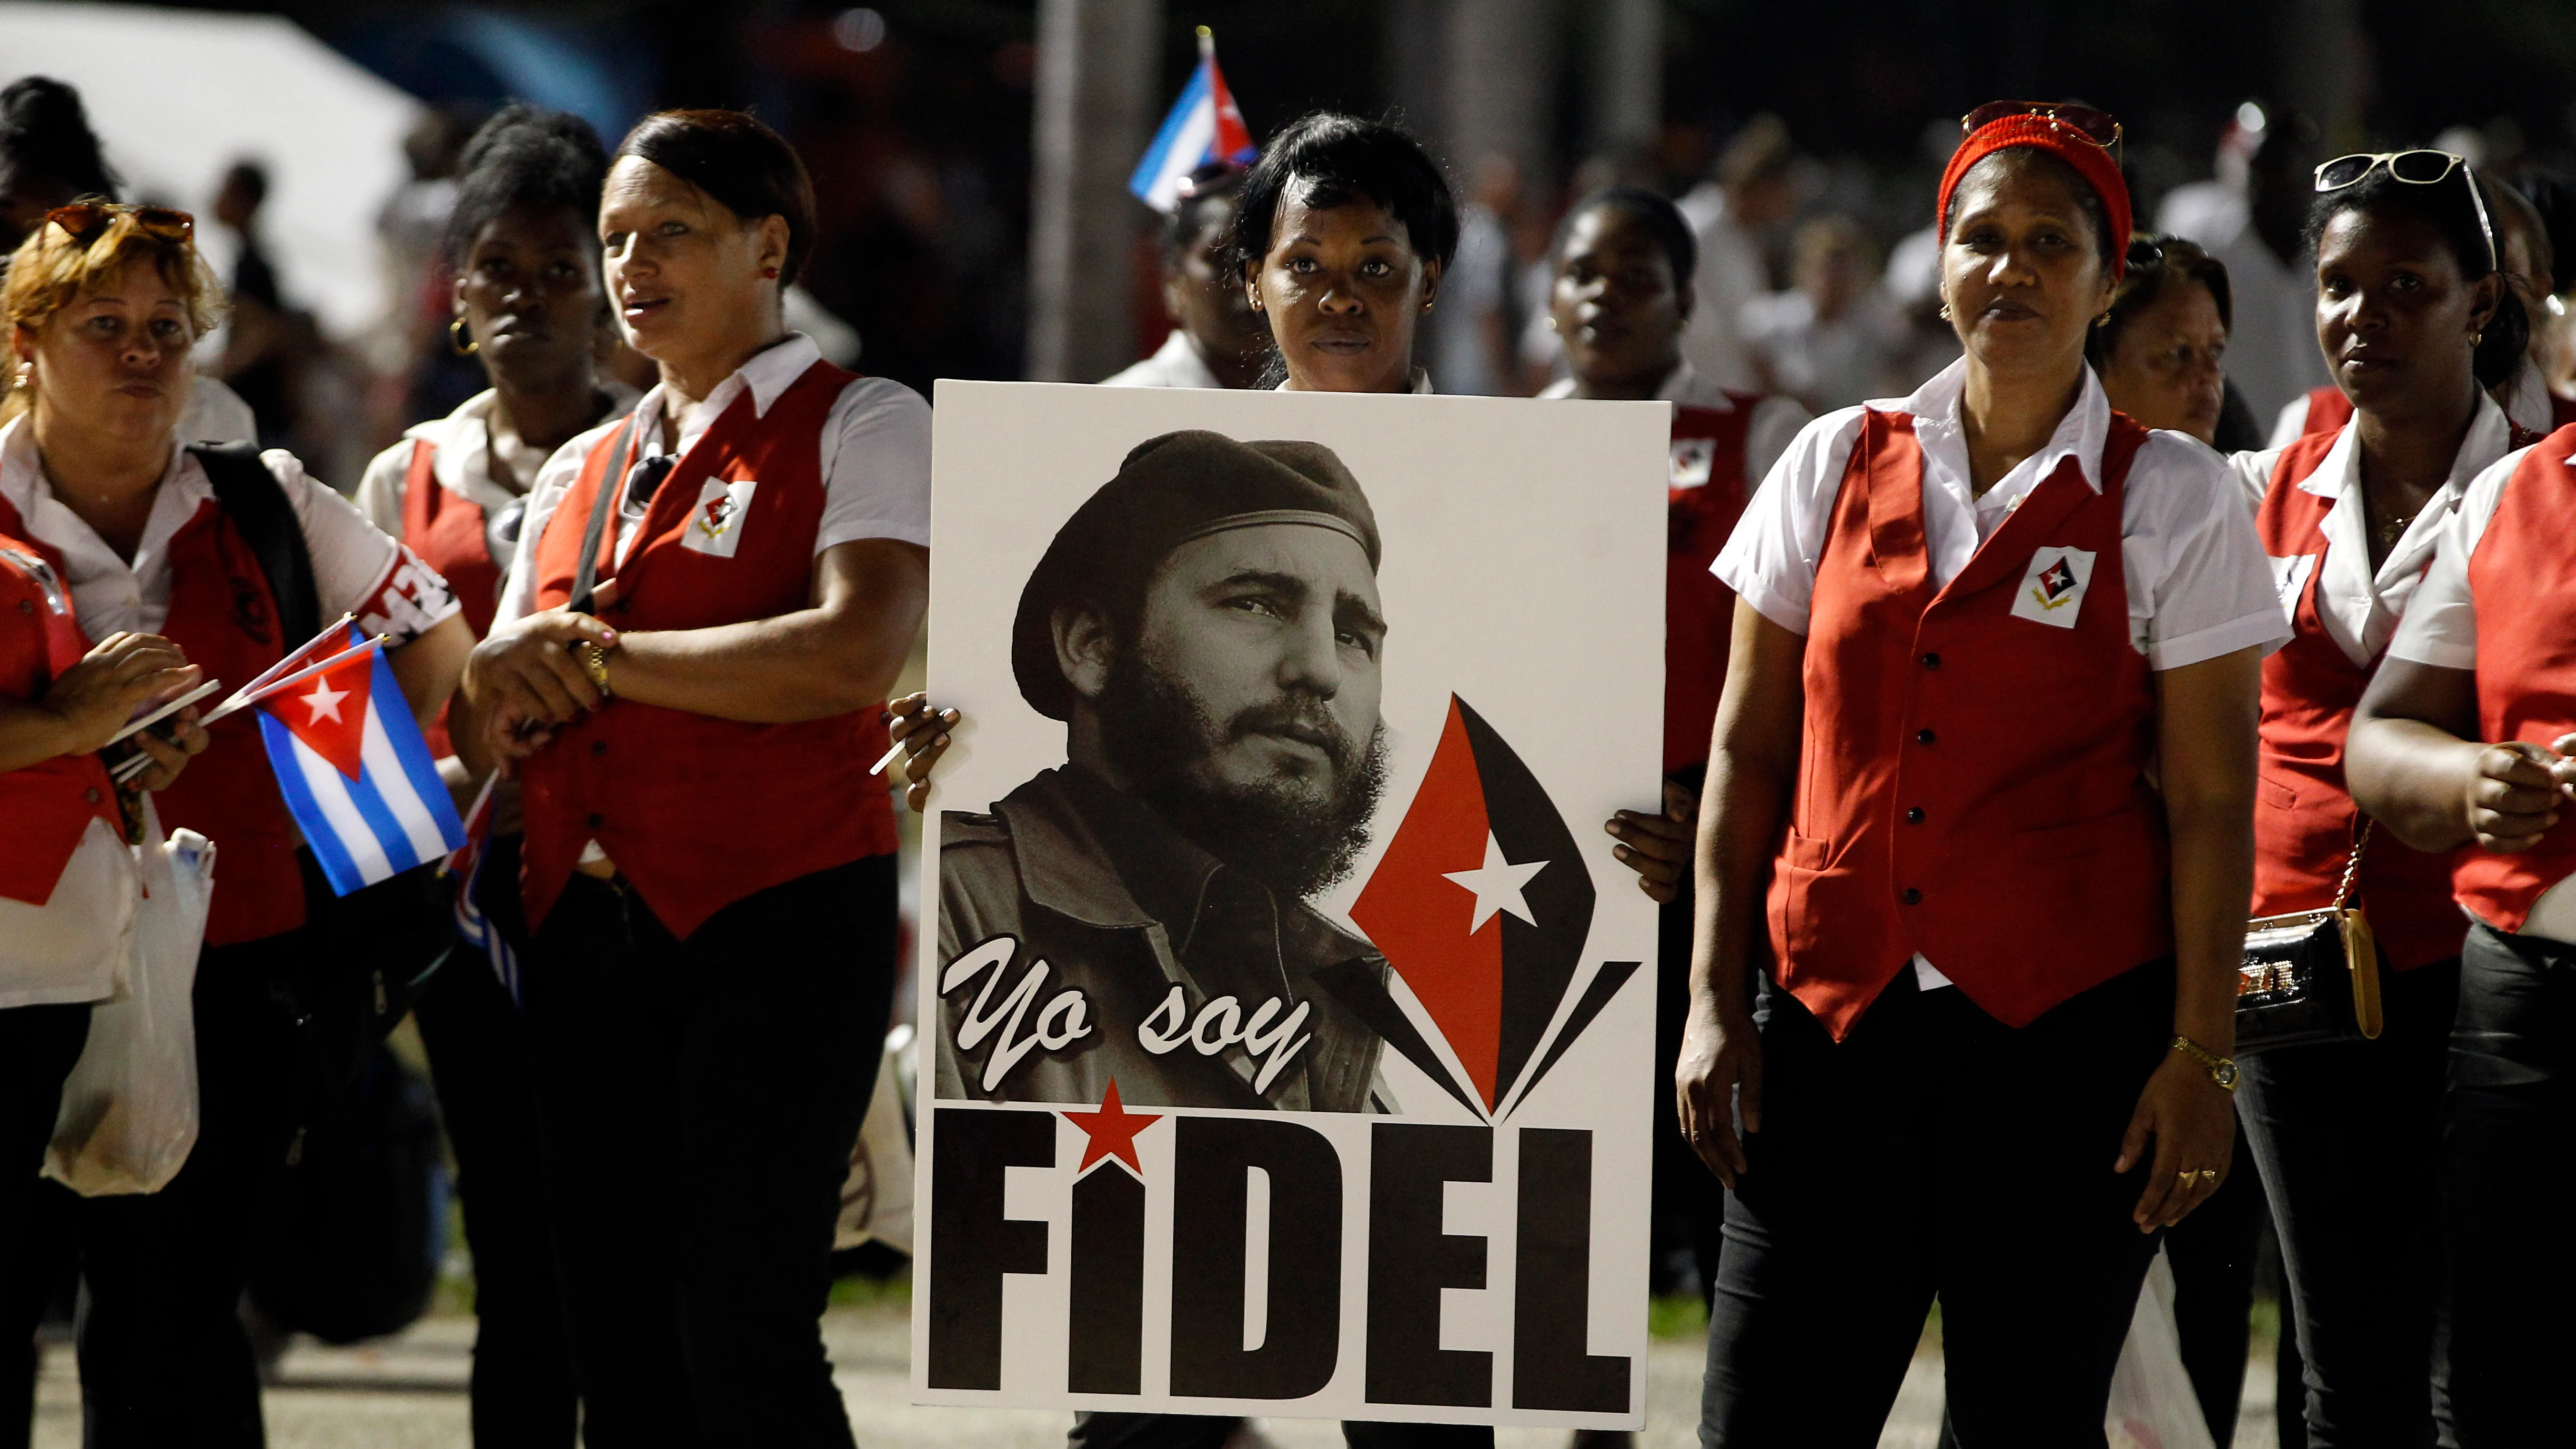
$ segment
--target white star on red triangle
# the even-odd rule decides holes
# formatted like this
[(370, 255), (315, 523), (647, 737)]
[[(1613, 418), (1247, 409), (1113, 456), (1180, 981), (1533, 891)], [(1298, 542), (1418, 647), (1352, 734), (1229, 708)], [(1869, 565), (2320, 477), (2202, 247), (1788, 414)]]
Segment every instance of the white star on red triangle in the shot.
[(1489, 829), (1483, 865), (1479, 869), (1443, 874), (1443, 878), (1472, 892), (1476, 898), (1470, 932), (1471, 936), (1496, 914), (1505, 910), (1530, 924), (1537, 925), (1524, 896), (1526, 884), (1549, 864), (1545, 859), (1517, 864), (1508, 862), (1497, 839)]
[(311, 712), (307, 725), (317, 723), (326, 718), (334, 722), (341, 722), (340, 701), (348, 696), (349, 691), (333, 691), (326, 676), (317, 678), (315, 692), (298, 698)]

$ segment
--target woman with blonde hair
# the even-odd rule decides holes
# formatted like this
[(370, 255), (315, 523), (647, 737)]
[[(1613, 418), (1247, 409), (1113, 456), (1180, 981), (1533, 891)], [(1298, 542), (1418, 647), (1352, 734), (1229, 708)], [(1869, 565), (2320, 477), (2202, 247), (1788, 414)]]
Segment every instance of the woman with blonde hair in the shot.
[[(79, 202), (52, 209), (14, 254), (0, 298), (14, 365), (0, 440), (0, 533), (29, 542), (66, 589), (79, 630), (97, 639), (123, 632), (165, 636), (204, 677), (243, 685), (306, 641), (286, 620), (354, 614), (365, 632), (389, 636), (389, 663), (414, 713), (433, 718), (453, 685), (469, 643), (443, 581), (283, 452), (182, 445), (174, 432), (189, 397), (194, 347), (219, 315), (220, 289), (195, 249), (193, 218), (162, 208)], [(195, 1148), (175, 1180), (153, 1195), (86, 1199), (67, 1205), (89, 1294), (80, 1337), (84, 1406), (93, 1445), (256, 1446), (263, 1440), (257, 1376), (238, 1313), (253, 1208), (284, 1163), (312, 1100), (313, 1002), (343, 985), (347, 967), (308, 930), (308, 905), (330, 891), (295, 829), (248, 710), (211, 727), (209, 754), (158, 794), (161, 821), (217, 839), (222, 856), (194, 987), (201, 1123)], [(42, 1304), (22, 1274), (9, 1274), (0, 1331), (23, 1342)]]

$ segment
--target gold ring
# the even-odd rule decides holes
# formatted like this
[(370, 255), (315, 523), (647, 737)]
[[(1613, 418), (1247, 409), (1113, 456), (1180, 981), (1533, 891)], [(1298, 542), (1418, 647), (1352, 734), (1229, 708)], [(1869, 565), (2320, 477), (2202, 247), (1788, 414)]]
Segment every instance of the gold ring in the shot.
[(2180, 1185), (2187, 1190), (2195, 1185), (2200, 1179), (2202, 1174), (2197, 1170), (2182, 1170), (2179, 1174)]
[(2215, 1183), (2220, 1174), (2217, 1169), (2202, 1169), (2198, 1175), (2204, 1183)]

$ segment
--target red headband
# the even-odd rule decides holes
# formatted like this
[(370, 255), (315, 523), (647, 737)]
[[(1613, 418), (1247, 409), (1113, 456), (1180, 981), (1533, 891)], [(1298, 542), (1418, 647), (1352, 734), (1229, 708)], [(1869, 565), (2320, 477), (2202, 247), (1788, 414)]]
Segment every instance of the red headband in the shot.
[(2071, 125), (2036, 114), (2019, 114), (1992, 121), (1964, 138), (1948, 163), (1940, 183), (1936, 217), (1941, 237), (1947, 239), (1949, 210), (1954, 189), (1970, 168), (1987, 156), (2001, 150), (2024, 147), (2047, 152), (2067, 162), (2093, 188), (2102, 203), (2110, 230), (2113, 280), (2122, 276), (2132, 225), (2131, 201), (2125, 181), (2109, 150), (2091, 141)]

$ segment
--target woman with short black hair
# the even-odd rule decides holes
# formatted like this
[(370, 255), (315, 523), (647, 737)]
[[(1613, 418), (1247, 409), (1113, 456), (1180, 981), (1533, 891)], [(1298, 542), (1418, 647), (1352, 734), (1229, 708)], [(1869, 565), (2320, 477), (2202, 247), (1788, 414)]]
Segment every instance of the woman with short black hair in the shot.
[(1430, 392), (1429, 378), (1413, 359), (1420, 318), (1435, 305), (1441, 278), (1458, 246), (1459, 222), (1455, 199), (1438, 166), (1414, 139), (1395, 126), (1319, 111), (1282, 129), (1243, 181), (1229, 247), (1253, 308), (1268, 319), (1276, 358), (1265, 380), (1287, 390), (1346, 392)]
[(469, 663), (457, 747), (471, 769), (506, 759), (522, 781), (524, 905), (531, 937), (522, 990), (572, 1351), (590, 1443), (851, 1444), (819, 1332), (840, 1191), (881, 1054), (896, 963), (894, 818), (871, 763), (887, 744), (880, 703), (922, 620), (927, 588), (929, 408), (906, 387), (841, 371), (782, 321), (782, 294), (813, 247), (814, 195), (800, 159), (775, 131), (736, 111), (678, 111), (647, 117), (616, 151), (598, 213), (608, 292), (622, 333), (661, 375), (628, 418), (590, 429), (561, 447), (538, 478), (493, 629)]

